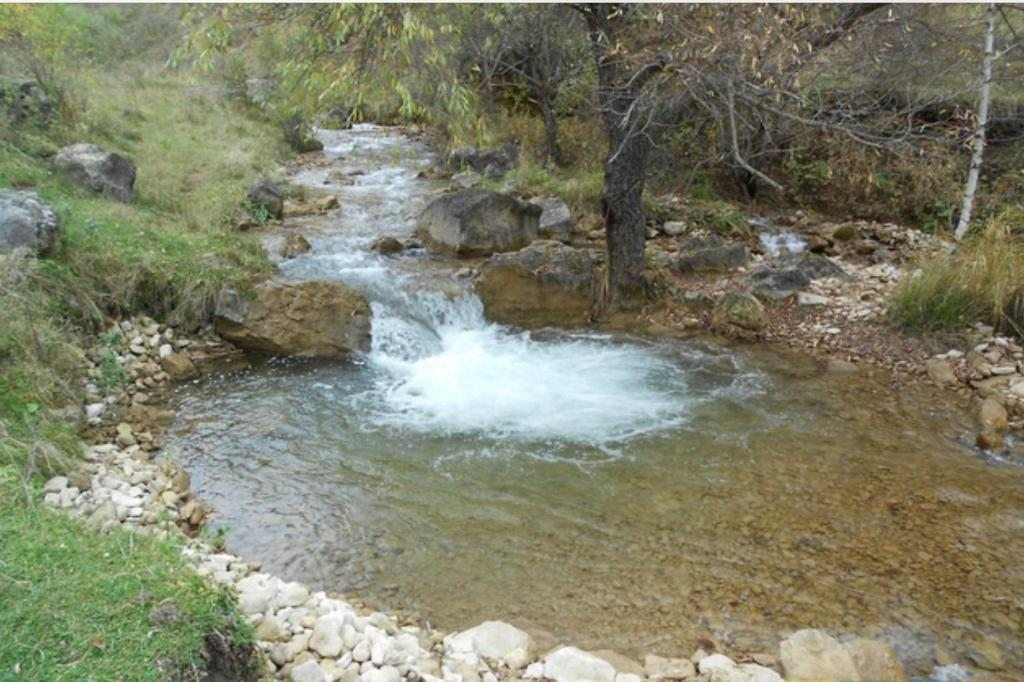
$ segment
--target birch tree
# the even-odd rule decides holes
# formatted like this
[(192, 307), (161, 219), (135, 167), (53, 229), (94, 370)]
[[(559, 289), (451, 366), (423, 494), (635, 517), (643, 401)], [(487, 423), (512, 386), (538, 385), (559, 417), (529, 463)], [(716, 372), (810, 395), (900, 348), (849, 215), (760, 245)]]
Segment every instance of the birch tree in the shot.
[(989, 3), (986, 14), (986, 22), (982, 76), (980, 87), (980, 98), (977, 115), (977, 123), (974, 135), (971, 163), (964, 192), (961, 211), (954, 235), (957, 241), (962, 240), (969, 228), (983, 160), (990, 106), (993, 64), (995, 57), (996, 3)]

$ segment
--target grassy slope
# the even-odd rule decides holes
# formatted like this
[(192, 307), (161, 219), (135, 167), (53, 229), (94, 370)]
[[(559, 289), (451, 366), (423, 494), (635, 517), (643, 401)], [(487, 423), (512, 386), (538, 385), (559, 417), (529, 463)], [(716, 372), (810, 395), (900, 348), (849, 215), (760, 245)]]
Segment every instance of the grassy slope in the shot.
[[(0, 679), (12, 679), (41, 680), (135, 680), (188, 679), (203, 666), (204, 637), (215, 630), (244, 643), (248, 631), (238, 627), (229, 596), (212, 589), (183, 565), (179, 551), (169, 543), (120, 532), (102, 536), (84, 531), (80, 524), (59, 513), (14, 501), (5, 494), (0, 504), (0, 630), (5, 634), (0, 645)], [(149, 615), (154, 608), (172, 603), (182, 615), (176, 622), (161, 625), (150, 622)]]
[[(47, 408), (80, 403), (81, 349), (106, 315), (144, 311), (194, 326), (206, 321), (216, 292), (222, 285), (244, 286), (268, 273), (269, 266), (256, 241), (230, 232), (230, 220), (251, 180), (286, 154), (276, 129), (180, 77), (166, 73), (83, 75), (76, 90), (85, 104), (75, 125), (43, 132), (0, 135), (0, 186), (32, 187), (56, 207), (64, 230), (64, 246), (57, 258), (20, 263), (5, 262), (0, 270), (0, 633), (0, 678), (52, 680), (175, 679), (198, 666), (206, 634), (216, 629), (244, 638), (229, 600), (184, 569), (174, 545), (120, 532), (101, 537), (65, 517), (39, 506), (40, 475), (59, 470), (81, 450), (74, 432)], [(136, 202), (128, 206), (82, 194), (52, 176), (40, 151), (83, 139), (129, 154), (138, 166)], [(183, 614), (179, 624), (159, 627), (149, 624), (149, 611), (166, 600), (174, 601)]]

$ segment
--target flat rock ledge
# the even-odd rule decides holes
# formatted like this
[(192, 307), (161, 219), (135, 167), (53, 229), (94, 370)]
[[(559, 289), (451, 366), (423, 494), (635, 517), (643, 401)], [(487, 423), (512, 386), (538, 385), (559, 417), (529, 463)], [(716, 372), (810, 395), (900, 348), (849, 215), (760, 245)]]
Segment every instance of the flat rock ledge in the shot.
[[(340, 596), (318, 591), (260, 570), (260, 566), (194, 538), (187, 541), (181, 552), (198, 574), (236, 594), (240, 611), (253, 625), (269, 678), (299, 682), (414, 682), (494, 682), (517, 679), (562, 682), (640, 682), (644, 680), (693, 680), (697, 682), (779, 682), (783, 679), (906, 681), (904, 671), (890, 644), (878, 640), (856, 639), (842, 641), (821, 630), (800, 630), (781, 642), (779, 650), (734, 660), (720, 653), (698, 650), (688, 657), (671, 658), (648, 654), (641, 663), (612, 651), (585, 651), (567, 644), (551, 647), (549, 635), (530, 632), (502, 621), (488, 621), (459, 633), (443, 633), (391, 614), (369, 610)], [(87, 449), (82, 466), (66, 475), (53, 477), (44, 485), (44, 502), (81, 519), (101, 533), (117, 527), (163, 537), (194, 534), (212, 511), (192, 493), (189, 473), (159, 457), (157, 441), (143, 428), (155, 406), (138, 400), (141, 391), (195, 371), (191, 359), (200, 360), (207, 343), (185, 338), (177, 331), (146, 318), (119, 323), (121, 338), (117, 358), (136, 382), (135, 393), (115, 399), (131, 405), (128, 421), (102, 431), (106, 400), (84, 406), (88, 422), (110, 437)], [(1001, 654), (996, 647), (986, 658), (990, 670)]]

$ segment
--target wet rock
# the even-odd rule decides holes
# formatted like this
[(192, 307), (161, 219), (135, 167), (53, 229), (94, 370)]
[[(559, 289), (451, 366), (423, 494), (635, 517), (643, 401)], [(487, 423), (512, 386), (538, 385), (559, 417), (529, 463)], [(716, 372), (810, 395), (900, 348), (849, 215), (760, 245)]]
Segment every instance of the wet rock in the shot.
[(25, 248), (37, 255), (49, 255), (56, 251), (60, 237), (59, 222), (55, 213), (49, 205), (40, 199), (35, 192), (0, 189), (0, 253), (8, 253), (20, 248)]
[(405, 245), (397, 238), (389, 236), (384, 236), (376, 239), (369, 248), (373, 251), (385, 255), (391, 255), (399, 253), (405, 249)]
[(719, 237), (713, 235), (706, 238), (697, 238), (689, 240), (680, 253), (675, 264), (676, 269), (682, 273), (723, 271), (743, 267), (747, 261), (747, 249), (743, 243), (727, 244)]
[(993, 639), (986, 637), (980, 637), (969, 642), (968, 657), (972, 663), (981, 669), (994, 672), (1003, 670), (1005, 666), (1005, 655), (1001, 648)]
[(170, 377), (175, 379), (187, 377), (195, 372), (195, 366), (188, 354), (183, 352), (176, 352), (166, 356), (161, 361), (161, 367)]
[(445, 640), (445, 649), (451, 653), (474, 653), (491, 660), (505, 662), (512, 670), (524, 667), (531, 659), (532, 642), (530, 637), (525, 631), (500, 621), (488, 621), (475, 627), (451, 636)]
[(780, 644), (780, 658), (787, 679), (820, 680), (831, 680), (839, 682), (859, 679), (853, 659), (848, 651), (834, 638), (823, 631), (814, 629), (805, 629), (795, 633)]
[(664, 658), (654, 655), (646, 655), (645, 660), (645, 669), (648, 677), (653, 680), (683, 680), (696, 676), (695, 666), (689, 659), (682, 659)]
[(368, 350), (370, 342), (370, 307), (362, 294), (340, 283), (315, 281), (294, 283), (269, 281), (256, 286), (253, 299), (246, 299), (233, 290), (223, 290), (218, 298), (215, 314), (216, 329), (221, 336), (241, 348), (290, 355), (313, 357), (342, 357), (352, 352)]
[(484, 189), (469, 189), (440, 197), (432, 202), (419, 217), (416, 234), (431, 248), (437, 251), (466, 257), (487, 256), (495, 253), (512, 251), (525, 247), (537, 238), (541, 208), (513, 197)]
[(515, 253), (504, 253), (493, 256), (482, 266), (476, 289), (483, 303), (488, 318), (496, 322), (528, 328), (538, 328), (547, 326), (574, 327), (585, 324), (591, 309), (594, 259), (588, 250), (574, 248), (555, 241), (541, 240)]
[(981, 448), (993, 450), (1003, 448), (1003, 437), (1008, 428), (1008, 414), (1006, 409), (997, 397), (991, 396), (983, 399), (979, 407), (978, 416), (981, 430), (977, 438), (977, 443)]
[(764, 328), (766, 321), (764, 307), (755, 297), (748, 293), (737, 291), (725, 293), (716, 303), (712, 311), (712, 326), (717, 332), (742, 336), (758, 332)]
[(557, 682), (614, 682), (617, 673), (611, 664), (591, 654), (574, 647), (567, 646), (558, 649), (546, 657), (544, 663), (544, 677)]
[(304, 236), (296, 233), (292, 233), (287, 236), (279, 251), (280, 256), (287, 259), (293, 258), (311, 251), (312, 246)]
[(568, 206), (560, 197), (550, 197), (532, 201), (537, 205), (541, 207), (542, 211), (539, 220), (538, 234), (539, 238), (561, 241), (567, 243), (571, 240), (573, 228), (573, 221), (571, 211)]
[(448, 166), (456, 170), (469, 169), (492, 179), (498, 179), (514, 168), (518, 160), (519, 150), (518, 145), (511, 143), (495, 149), (483, 150), (473, 147), (464, 147), (453, 150), (448, 157)]
[(944, 359), (929, 359), (925, 365), (927, 374), (931, 380), (940, 385), (955, 385), (959, 383), (955, 373), (950, 363)]
[(252, 186), (247, 194), (247, 200), (254, 209), (265, 212), (268, 217), (276, 219), (282, 219), (284, 207), (284, 193), (278, 184), (266, 179), (261, 179)]
[(860, 680), (866, 680), (892, 682), (906, 682), (906, 676), (903, 668), (892, 646), (882, 641), (859, 638), (849, 642), (844, 645), (855, 665)]
[(78, 143), (60, 149), (53, 160), (53, 166), (56, 173), (72, 184), (123, 203), (129, 203), (132, 199), (136, 172), (135, 165), (130, 159), (92, 144)]
[(339, 202), (336, 196), (332, 195), (326, 195), (307, 199), (284, 199), (282, 209), (282, 218), (290, 218), (323, 214), (340, 206)]

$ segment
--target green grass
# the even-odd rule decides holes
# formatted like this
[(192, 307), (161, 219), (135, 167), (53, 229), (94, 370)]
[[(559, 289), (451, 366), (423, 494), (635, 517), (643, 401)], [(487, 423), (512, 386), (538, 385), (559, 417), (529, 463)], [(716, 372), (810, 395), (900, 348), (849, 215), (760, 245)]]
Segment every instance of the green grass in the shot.
[[(195, 328), (209, 321), (217, 291), (226, 285), (244, 290), (270, 273), (270, 265), (256, 238), (232, 231), (232, 219), (241, 206), (249, 184), (288, 154), (277, 128), (180, 74), (136, 67), (130, 71), (95, 70), (75, 75), (70, 99), (77, 108), (48, 129), (0, 127), (0, 187), (32, 188), (56, 209), (63, 229), (61, 249), (47, 259), (0, 257), (0, 630), (0, 680), (199, 680), (207, 638), (217, 632), (238, 645), (252, 640), (230, 598), (191, 573), (183, 564), (177, 543), (117, 532), (102, 536), (60, 513), (39, 507), (40, 480), (74, 466), (82, 448), (77, 432), (55, 409), (82, 404), (85, 347), (97, 344), (109, 318), (144, 312), (169, 322)], [(61, 145), (80, 141), (93, 142), (131, 157), (137, 165), (136, 198), (127, 206), (69, 187), (50, 173), (48, 158)], [(158, 627), (149, 622), (149, 612), (162, 603), (173, 602), (182, 614), (179, 622)], [(119, 383), (111, 367), (109, 389)]]
[(562, 198), (577, 215), (583, 214), (598, 213), (600, 209), (600, 201), (603, 179), (602, 171), (570, 168), (546, 169), (531, 160), (522, 160), (519, 166), (499, 181), (485, 180), (483, 185), (492, 189), (498, 189), (509, 181), (522, 193), (543, 196), (557, 196)]
[[(104, 535), (93, 533), (64, 515), (0, 495), (0, 632), (0, 680), (132, 680), (199, 679), (199, 671), (205, 669), (206, 636), (219, 632), (237, 646), (252, 643), (251, 630), (239, 621), (229, 595), (212, 587), (184, 565), (178, 546), (122, 530)], [(176, 622), (162, 625), (151, 623), (148, 615), (155, 607), (172, 603), (181, 614)], [(17, 485), (11, 467), (1, 467), (0, 490)]]
[(1023, 223), (1018, 212), (1005, 212), (990, 221), (982, 232), (971, 237), (952, 256), (931, 258), (919, 264), (919, 271), (907, 278), (894, 293), (888, 311), (890, 319), (901, 328), (920, 333), (957, 331), (974, 322), (984, 322), (1002, 331), (1024, 337), (1024, 233), (1019, 232)]

